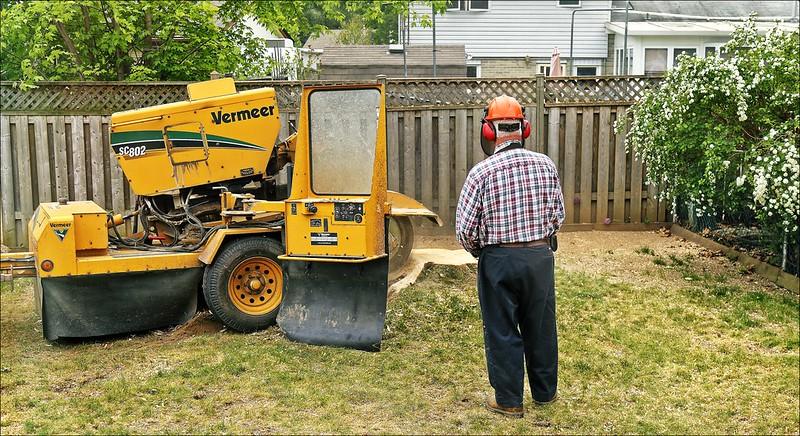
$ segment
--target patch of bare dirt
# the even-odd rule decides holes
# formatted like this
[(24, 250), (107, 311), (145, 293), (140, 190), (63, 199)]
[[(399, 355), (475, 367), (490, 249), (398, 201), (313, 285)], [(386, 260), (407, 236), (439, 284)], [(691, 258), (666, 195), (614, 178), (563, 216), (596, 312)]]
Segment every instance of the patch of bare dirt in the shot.
[[(731, 261), (721, 253), (710, 250), (670, 234), (669, 230), (663, 229), (656, 231), (603, 231), (569, 232), (559, 234), (559, 248), (556, 254), (556, 265), (564, 270), (602, 276), (613, 282), (658, 287), (663, 287), (665, 274), (676, 280), (685, 280), (678, 271), (671, 271), (672, 257), (689, 263), (692, 270), (699, 274), (724, 275), (727, 282), (749, 290), (779, 289), (772, 282), (755, 274), (744, 265)], [(460, 247), (454, 236), (419, 236), (415, 242), (415, 249), (408, 265), (409, 273), (390, 288), (390, 296), (414, 281), (426, 262), (452, 264), (454, 259), (466, 260), (472, 257)], [(656, 258), (665, 261), (666, 265), (656, 265)], [(427, 253), (423, 261), (418, 258), (419, 253)], [(442, 250), (430, 251), (433, 246)]]

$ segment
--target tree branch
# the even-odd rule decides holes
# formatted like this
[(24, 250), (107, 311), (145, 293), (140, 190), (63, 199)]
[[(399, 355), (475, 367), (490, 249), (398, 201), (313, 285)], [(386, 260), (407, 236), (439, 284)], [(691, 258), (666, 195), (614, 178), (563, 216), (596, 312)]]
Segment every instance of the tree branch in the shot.
[(73, 57), (78, 68), (78, 74), (81, 80), (85, 80), (82, 71), (82, 63), (79, 56), (74, 43), (68, 34), (64, 25), (62, 21), (55, 21), (55, 25), (65, 45)]
[[(83, 25), (85, 35), (90, 35), (90, 19), (89, 10), (86, 5), (81, 5), (80, 8), (82, 13), (83, 19)], [(88, 56), (90, 63), (95, 64), (95, 59), (94, 53), (96, 50), (96, 46), (95, 42), (93, 38), (88, 38), (88, 44), (90, 49), (88, 52)]]

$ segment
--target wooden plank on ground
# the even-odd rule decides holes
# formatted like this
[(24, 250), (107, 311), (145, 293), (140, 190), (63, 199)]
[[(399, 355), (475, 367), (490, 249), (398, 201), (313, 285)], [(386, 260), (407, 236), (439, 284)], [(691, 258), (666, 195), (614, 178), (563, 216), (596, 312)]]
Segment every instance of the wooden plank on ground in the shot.
[(598, 154), (597, 177), (597, 202), (596, 223), (604, 223), (605, 219), (609, 217), (608, 210), (608, 200), (609, 194), (608, 189), (609, 183), (610, 155), (610, 148), (611, 108), (608, 106), (602, 106), (599, 110)]
[(51, 160), (47, 142), (47, 130), (46, 117), (42, 116), (31, 116), (34, 126), (35, 150), (36, 155), (35, 158), (37, 173), (37, 190), (39, 203), (52, 202), (50, 173), (50, 169), (49, 165)]
[(88, 116), (90, 128), (89, 147), (90, 151), (92, 198), (90, 199), (103, 208), (107, 208), (105, 193), (105, 178), (103, 157), (102, 128), (102, 121), (101, 116)]
[(591, 216), (592, 204), (591, 198), (593, 189), (592, 187), (593, 165), (593, 143), (594, 139), (593, 132), (593, 107), (584, 107), (582, 121), (581, 163), (580, 192), (580, 217), (578, 222), (583, 223), (588, 223), (592, 222)]
[[(624, 223), (625, 219), (624, 215), (625, 209), (625, 187), (627, 171), (627, 159), (625, 147), (625, 132), (615, 134), (615, 150), (613, 200), (613, 223)], [(626, 107), (620, 105), (617, 109), (617, 120), (625, 119), (626, 115)]]
[(14, 146), (16, 157), (15, 165), (17, 169), (19, 180), (19, 195), (20, 199), (19, 210), (22, 215), (22, 233), (21, 242), (27, 246), (28, 234), (28, 229), (27, 224), (33, 213), (34, 207), (33, 185), (31, 164), (33, 164), (30, 154), (29, 133), (29, 121), (27, 116), (13, 116), (15, 127), (15, 134), (16, 140)]
[(13, 165), (10, 120), (8, 116), (2, 115), (0, 119), (0, 203), (2, 218), (0, 222), (2, 229), (0, 233), (1, 244), (11, 247), (17, 247), (16, 220), (15, 216), (14, 191), (15, 182), (13, 175)]
[(548, 116), (548, 141), (547, 154), (555, 164), (557, 168), (559, 165), (559, 148), (560, 118), (560, 109), (556, 107), (557, 108), (550, 108)]
[(432, 134), (433, 130), (432, 123), (432, 110), (425, 110), (421, 112), (421, 119), (420, 128), (421, 132), (420, 137), (421, 144), (420, 145), (421, 173), (419, 176), (422, 181), (421, 186), (421, 200), (424, 205), (429, 208), (433, 206), (433, 166), (434, 162)]
[(415, 138), (415, 112), (407, 110), (404, 114), (404, 125), (403, 129), (404, 139), (403, 162), (404, 166), (403, 173), (403, 193), (412, 198), (416, 198), (416, 159), (417, 161)]
[(449, 129), (450, 115), (450, 110), (438, 110), (438, 160), (439, 164), (438, 179), (438, 214), (446, 227), (451, 222), (450, 201), (450, 180), (452, 164), (450, 153), (450, 133)]
[(55, 174), (56, 194), (57, 198), (69, 198), (69, 189), (68, 172), (69, 170), (68, 165), (66, 144), (65, 119), (63, 116), (52, 116), (47, 118), (49, 123), (53, 124), (53, 139), (54, 149), (53, 163), (55, 166)]
[(468, 169), (467, 154), (467, 145), (466, 141), (467, 135), (467, 109), (457, 109), (455, 113), (455, 154), (454, 158), (455, 162), (455, 192), (457, 197), (459, 194), (466, 178)]
[(71, 130), (73, 162), (74, 186), (75, 200), (87, 200), (87, 180), (86, 157), (86, 151), (84, 137), (84, 121), (83, 116), (73, 116), (70, 118), (71, 124)]
[(481, 121), (483, 117), (483, 109), (473, 109), (473, 122), (471, 127), (472, 135), (472, 160), (470, 163), (470, 168), (485, 158), (485, 154), (481, 147), (481, 128), (482, 126)]
[(571, 224), (576, 222), (575, 217), (575, 204), (574, 199), (575, 195), (576, 175), (576, 155), (577, 125), (577, 107), (568, 107), (566, 110), (564, 168), (561, 178), (562, 188), (564, 193), (565, 213), (565, 223)]
[(400, 191), (399, 157), (401, 154), (398, 149), (400, 132), (399, 131), (398, 111), (392, 111), (387, 113), (387, 146), (388, 156), (387, 160), (388, 170), (388, 189), (396, 191)]
[[(124, 213), (126, 209), (124, 193), (125, 177), (117, 158), (111, 146), (110, 135), (110, 129), (105, 129), (102, 133), (105, 138), (104, 144), (108, 144), (106, 152), (109, 154), (108, 160), (110, 168), (111, 197), (111, 203), (114, 213)], [(110, 117), (102, 117), (102, 124), (110, 124)]]

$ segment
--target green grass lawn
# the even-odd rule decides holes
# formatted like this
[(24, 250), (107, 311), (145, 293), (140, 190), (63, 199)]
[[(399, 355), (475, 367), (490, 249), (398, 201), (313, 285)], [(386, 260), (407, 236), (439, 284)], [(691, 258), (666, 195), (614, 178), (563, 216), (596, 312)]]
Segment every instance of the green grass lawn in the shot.
[(13, 291), (7, 282), (2, 284), (2, 366), (0, 390), (0, 433), (370, 433), (653, 433), (797, 433), (800, 423), (798, 297), (774, 292), (751, 292), (726, 282), (725, 278), (698, 274), (686, 281), (692, 264), (665, 260), (665, 266), (651, 265), (670, 282), (657, 290), (560, 269), (558, 275), (558, 320), (560, 347), (560, 400), (546, 407), (533, 406), (526, 389), (525, 419), (516, 420), (493, 415), (482, 407), (489, 388), (486, 375), (474, 267), (430, 266), (418, 281), (390, 302), (382, 352), (374, 353), (303, 345), (287, 341), (275, 327), (257, 334), (160, 332), (109, 341), (68, 345), (49, 344), (41, 338), (41, 325), (33, 311), (30, 282), (17, 281)]

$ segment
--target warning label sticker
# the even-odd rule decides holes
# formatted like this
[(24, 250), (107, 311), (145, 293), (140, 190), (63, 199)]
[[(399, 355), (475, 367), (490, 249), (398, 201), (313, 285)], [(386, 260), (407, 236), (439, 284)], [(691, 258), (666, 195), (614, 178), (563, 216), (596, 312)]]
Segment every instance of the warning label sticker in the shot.
[(322, 232), (310, 232), (311, 241), (311, 245), (338, 245), (338, 233)]

